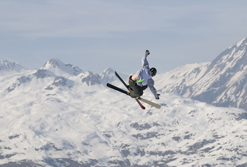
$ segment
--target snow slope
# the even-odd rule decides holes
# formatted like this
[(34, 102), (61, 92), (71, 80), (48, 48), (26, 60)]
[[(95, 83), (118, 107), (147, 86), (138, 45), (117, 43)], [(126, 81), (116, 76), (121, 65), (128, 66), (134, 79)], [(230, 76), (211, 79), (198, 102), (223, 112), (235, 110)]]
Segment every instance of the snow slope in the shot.
[[(161, 99), (156, 101), (150, 91), (146, 91), (143, 97), (163, 105), (161, 109), (157, 109), (144, 104), (147, 110), (142, 110), (134, 100), (113, 90), (109, 89), (102, 84), (103, 78), (111, 78), (112, 72), (109, 76), (95, 74), (91, 72), (83, 72), (77, 75), (69, 73), (63, 76), (55, 72), (63, 69), (42, 69), (22, 74), (15, 74), (12, 78), (0, 77), (0, 98), (0, 165), (25, 166), (127, 166), (221, 166), (245, 166), (247, 161), (246, 136), (247, 112), (243, 110), (234, 108), (219, 108), (197, 101), (179, 96), (174, 94), (161, 92)], [(122, 85), (118, 80), (112, 80), (117, 85)], [(13, 90), (7, 89), (16, 85)], [(65, 67), (63, 65), (55, 68)]]
[(163, 74), (158, 75), (156, 80), (157, 84), (157, 88), (163, 92), (171, 92), (179, 94), (185, 97), (188, 97), (205, 102), (218, 106), (225, 107), (235, 107), (242, 108), (247, 110), (247, 87), (246, 83), (247, 79), (247, 38), (245, 38), (235, 44), (224, 51), (210, 63), (205, 63), (186, 65), (179, 67), (176, 69)]
[(158, 74), (154, 77), (155, 83), (156, 88), (161, 91), (164, 92), (172, 92), (184, 95), (184, 97), (190, 97), (193, 92), (191, 92), (192, 90), (186, 88), (193, 86), (193, 84), (197, 82), (205, 73), (207, 69), (210, 64), (210, 62), (205, 62), (207, 63), (203, 63), (189, 64), (183, 65), (175, 69), (162, 74)]

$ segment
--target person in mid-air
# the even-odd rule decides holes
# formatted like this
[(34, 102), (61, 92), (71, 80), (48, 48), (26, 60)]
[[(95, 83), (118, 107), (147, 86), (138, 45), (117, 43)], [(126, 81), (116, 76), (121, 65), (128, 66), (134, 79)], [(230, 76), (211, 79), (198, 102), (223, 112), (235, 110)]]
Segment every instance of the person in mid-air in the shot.
[(150, 54), (149, 50), (146, 50), (145, 54), (142, 60), (142, 69), (140, 70), (135, 74), (130, 76), (129, 80), (129, 84), (128, 88), (130, 92), (129, 93), (130, 96), (134, 98), (135, 98), (139, 97), (143, 95), (143, 91), (148, 87), (149, 87), (151, 91), (154, 95), (156, 99), (159, 99), (160, 94), (157, 94), (157, 92), (154, 86), (154, 80), (151, 78), (154, 77), (156, 75), (157, 71), (155, 68), (149, 68), (149, 64), (147, 60), (147, 56)]

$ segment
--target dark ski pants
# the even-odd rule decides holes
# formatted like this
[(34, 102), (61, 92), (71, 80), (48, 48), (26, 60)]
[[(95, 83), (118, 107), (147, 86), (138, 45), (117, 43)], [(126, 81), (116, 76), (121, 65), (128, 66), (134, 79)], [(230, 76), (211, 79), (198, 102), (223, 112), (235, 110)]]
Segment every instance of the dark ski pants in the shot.
[(134, 81), (130, 78), (133, 76), (130, 76), (129, 81), (129, 86), (131, 90), (130, 92), (130, 96), (133, 98), (139, 97), (143, 95), (143, 91), (148, 87), (146, 86), (141, 87), (136, 84), (135, 81)]

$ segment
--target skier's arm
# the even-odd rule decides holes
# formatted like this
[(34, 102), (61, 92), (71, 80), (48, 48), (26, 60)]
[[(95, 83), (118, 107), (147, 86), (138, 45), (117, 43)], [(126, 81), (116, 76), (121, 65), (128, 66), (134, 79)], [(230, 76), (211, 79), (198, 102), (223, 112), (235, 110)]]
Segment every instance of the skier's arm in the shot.
[(147, 52), (146, 50), (144, 57), (142, 59), (142, 67), (145, 68), (149, 68), (149, 64), (147, 60), (147, 56), (149, 55), (149, 51)]
[(149, 79), (148, 81), (148, 85), (151, 91), (154, 95), (156, 99), (157, 99), (157, 98), (159, 95), (158, 96), (157, 91), (154, 86), (154, 80), (153, 79)]

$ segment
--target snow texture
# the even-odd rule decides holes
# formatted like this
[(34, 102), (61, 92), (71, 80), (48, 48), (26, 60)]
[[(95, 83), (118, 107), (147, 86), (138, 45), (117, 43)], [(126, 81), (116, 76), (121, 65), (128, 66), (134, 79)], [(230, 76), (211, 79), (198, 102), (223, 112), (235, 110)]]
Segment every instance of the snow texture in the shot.
[[(0, 94), (0, 165), (13, 166), (124, 166), (141, 166), (145, 167), (154, 166), (241, 166), (246, 165), (247, 159), (246, 145), (247, 141), (246, 130), (247, 120), (247, 112), (241, 109), (231, 108), (220, 108), (171, 93), (166, 93), (160, 90), (161, 96), (159, 101), (155, 99), (150, 91), (146, 91), (143, 97), (163, 105), (160, 110), (144, 104), (147, 110), (142, 110), (138, 105), (135, 100), (108, 88), (103, 83), (112, 82), (119, 86), (124, 88), (121, 82), (114, 78), (114, 70), (108, 69), (99, 75), (89, 72), (84, 72), (72, 66), (68, 66), (56, 59), (57, 64), (50, 61), (41, 69), (34, 71), (29, 70), (0, 76), (1, 89)], [(171, 76), (169, 82), (157, 80), (157, 85), (161, 85), (165, 82), (171, 87), (174, 81), (188, 85), (192, 84), (191, 78), (197, 79), (202, 77), (210, 63), (202, 63), (204, 64), (185, 65), (176, 69), (169, 74), (159, 74)], [(118, 73), (127, 81), (128, 74)], [(186, 80), (181, 80), (182, 76), (186, 77)]]
[(247, 38), (245, 38), (240, 41), (234, 45), (230, 47), (224, 51), (215, 59), (212, 62), (187, 65), (182, 66), (176, 69), (163, 74), (158, 75), (157, 84), (158, 89), (164, 92), (171, 92), (179, 94), (185, 97), (188, 97), (217, 106), (226, 107), (233, 107), (242, 108), (247, 110), (247, 87), (246, 83), (247, 79)]

